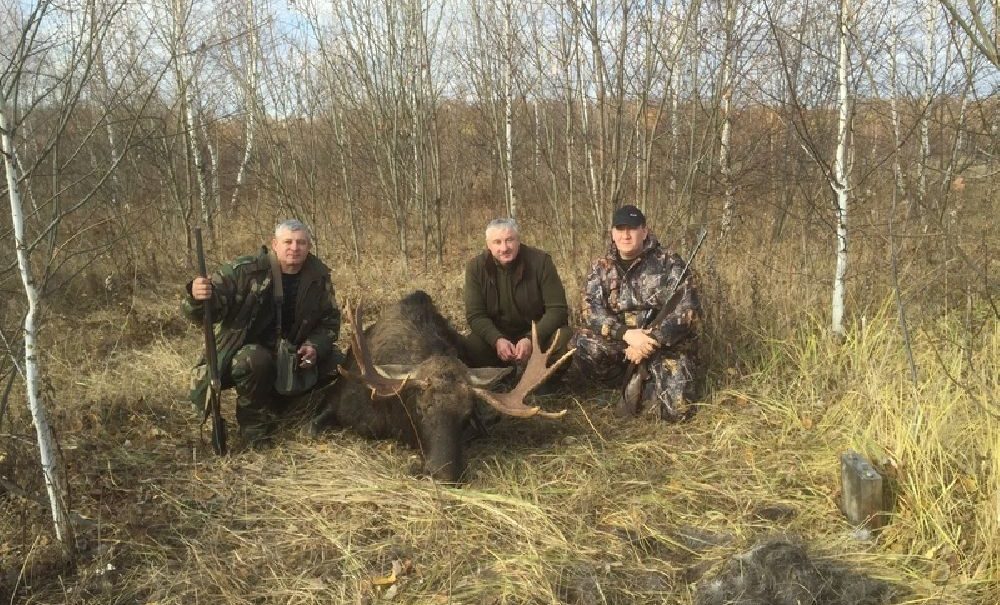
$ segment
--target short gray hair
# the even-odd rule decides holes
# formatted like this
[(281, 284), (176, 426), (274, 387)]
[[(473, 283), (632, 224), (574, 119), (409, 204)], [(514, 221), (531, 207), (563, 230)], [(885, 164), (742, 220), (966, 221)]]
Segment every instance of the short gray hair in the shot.
[(274, 230), (274, 237), (278, 237), (279, 231), (286, 230), (293, 232), (305, 232), (309, 241), (311, 242), (312, 238), (311, 230), (302, 221), (295, 219), (286, 219), (277, 224)]
[(489, 231), (497, 229), (509, 230), (513, 231), (515, 235), (519, 235), (519, 227), (517, 221), (513, 218), (498, 218), (490, 221), (487, 226), (485, 232), (487, 238)]

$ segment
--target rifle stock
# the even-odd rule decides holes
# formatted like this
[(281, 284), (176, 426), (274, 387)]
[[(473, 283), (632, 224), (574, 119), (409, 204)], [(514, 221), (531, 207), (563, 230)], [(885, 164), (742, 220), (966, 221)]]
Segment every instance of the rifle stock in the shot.
[[(218, 359), (213, 324), (211, 300), (203, 302), (203, 327), (205, 342), (205, 349), (206, 367), (209, 379), (209, 386), (207, 390), (203, 421), (211, 415), (212, 421), (212, 443), (213, 451), (218, 455), (225, 455), (227, 451), (226, 426), (221, 414), (221, 382), (218, 369)], [(199, 277), (208, 277), (207, 268), (203, 248), (201, 228), (195, 227), (194, 232), (199, 273)]]
[[(690, 268), (692, 263), (707, 235), (707, 229), (702, 228), (699, 238), (687, 260), (681, 274), (674, 284), (672, 290), (657, 314), (643, 329), (653, 329), (665, 320), (668, 315), (674, 311), (681, 298), (682, 292), (681, 287), (690, 273)], [(641, 384), (635, 385), (631, 384), (638, 370), (645, 368), (641, 363), (630, 362), (627, 367), (621, 389), (622, 396), (619, 403), (618, 414), (625, 416), (635, 414), (641, 395)], [(641, 383), (646, 377), (642, 376)]]

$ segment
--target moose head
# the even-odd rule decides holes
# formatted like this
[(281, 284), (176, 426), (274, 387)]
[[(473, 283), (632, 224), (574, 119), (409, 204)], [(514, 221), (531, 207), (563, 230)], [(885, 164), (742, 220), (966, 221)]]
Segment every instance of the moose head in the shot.
[(572, 350), (549, 366), (552, 349), (542, 350), (534, 325), (532, 332), (532, 354), (517, 385), (510, 392), (500, 393), (491, 387), (513, 368), (492, 368), (470, 369), (461, 361), (462, 339), (440, 314), (427, 294), (417, 291), (405, 298), (368, 329), (362, 329), (362, 310), (345, 309), (345, 315), (353, 328), (352, 347), (347, 367), (339, 369), (346, 378), (326, 399), (326, 408), (314, 422), (314, 429), (337, 423), (366, 436), (377, 438), (396, 438), (418, 449), (422, 453), (424, 471), (440, 480), (457, 483), (464, 471), (463, 432), (472, 420), (476, 402), (481, 402), (508, 416), (523, 418), (536, 417), (560, 418), (566, 411), (550, 412), (525, 404), (524, 398), (569, 359)]

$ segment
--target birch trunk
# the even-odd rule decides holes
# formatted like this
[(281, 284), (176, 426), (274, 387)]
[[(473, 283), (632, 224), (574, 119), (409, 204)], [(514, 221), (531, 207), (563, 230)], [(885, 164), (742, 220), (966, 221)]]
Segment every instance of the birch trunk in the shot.
[(832, 301), (832, 321), (831, 328), (834, 335), (841, 338), (845, 335), (844, 322), (845, 276), (847, 271), (848, 205), (849, 186), (848, 181), (848, 132), (849, 122), (848, 65), (849, 7), (848, 0), (840, 0), (840, 8), (838, 16), (838, 40), (839, 44), (838, 63), (838, 97), (839, 107), (837, 144), (833, 178), (831, 183), (836, 199), (836, 265)]
[(929, 124), (929, 115), (933, 97), (935, 62), (935, 41), (936, 13), (937, 3), (933, 0), (924, 0), (922, 9), (924, 30), (923, 69), (924, 76), (922, 101), (919, 122), (919, 130), (920, 136), (919, 155), (916, 167), (917, 175), (917, 201), (921, 208), (926, 208), (927, 184), (927, 164), (930, 153)]
[(244, 150), (237, 172), (230, 203), (231, 207), (235, 208), (240, 190), (244, 183), (246, 171), (253, 153), (256, 119), (259, 105), (257, 101), (258, 71), (258, 61), (259, 49), (255, 1), (247, 0), (246, 4), (247, 14), (248, 54), (246, 61), (246, 81), (244, 89), (244, 103), (246, 115)]
[(733, 75), (736, 2), (732, 0), (726, 0), (724, 23), (725, 32), (724, 55), (722, 59), (720, 88), (721, 96), (721, 103), (720, 110), (722, 123), (720, 137), (719, 167), (724, 193), (724, 202), (721, 231), (724, 238), (731, 229), (734, 218), (735, 206), (732, 181), (731, 156), (731, 137), (732, 125), (731, 108), (733, 92)]
[(514, 93), (513, 82), (514, 78), (513, 67), (514, 59), (513, 54), (514, 50), (513, 13), (512, 2), (508, 1), (505, 5), (505, 62), (504, 85), (505, 155), (505, 188), (508, 214), (510, 218), (516, 218), (518, 211), (518, 203), (513, 181), (514, 164), (513, 125), (513, 111)]
[(208, 227), (209, 233), (213, 232), (211, 226), (211, 214), (206, 183), (204, 176), (204, 161), (201, 154), (198, 133), (195, 104), (196, 100), (195, 96), (191, 91), (191, 87), (187, 85), (185, 116), (186, 123), (185, 138), (189, 154), (194, 167), (195, 177), (199, 192), (199, 205), (202, 223)]
[(75, 540), (67, 503), (68, 485), (58, 462), (55, 440), (40, 397), (40, 369), (37, 340), (40, 305), (39, 295), (32, 272), (25, 228), (23, 211), (18, 188), (17, 168), (14, 163), (14, 147), (7, 115), (6, 100), (0, 97), (0, 147), (2, 151), (16, 247), (17, 262), (28, 304), (28, 309), (24, 321), (24, 377), (28, 402), (36, 432), (42, 470), (57, 538), (71, 560), (75, 555)]
[(899, 41), (899, 36), (897, 18), (898, 7), (897, 0), (892, 0), (889, 7), (890, 31), (889, 47), (890, 87), (890, 115), (894, 140), (893, 167), (893, 172), (897, 194), (899, 198), (905, 200), (907, 205), (907, 216), (914, 216), (916, 209), (914, 201), (907, 199), (905, 178), (900, 160), (901, 134), (900, 119), (898, 107), (899, 92), (898, 87), (898, 72), (897, 57)]

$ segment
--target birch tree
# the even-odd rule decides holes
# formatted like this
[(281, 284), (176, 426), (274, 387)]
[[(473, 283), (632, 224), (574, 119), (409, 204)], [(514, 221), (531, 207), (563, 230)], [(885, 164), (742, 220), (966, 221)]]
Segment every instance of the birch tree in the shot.
[[(70, 514), (68, 482), (58, 457), (54, 434), (48, 420), (40, 388), (44, 371), (39, 339), (45, 282), (40, 283), (35, 268), (38, 263), (46, 267), (56, 246), (49, 246), (49, 259), (32, 259), (40, 243), (54, 238), (63, 218), (91, 201), (95, 192), (108, 178), (113, 166), (83, 196), (64, 207), (58, 203), (62, 188), (54, 178), (50, 198), (26, 208), (21, 193), (47, 159), (59, 173), (62, 160), (56, 150), (74, 116), (74, 112), (93, 73), (94, 62), (114, 15), (121, 9), (121, 4), (68, 6), (43, 1), (15, 13), (16, 34), (6, 38), (15, 42), (2, 53), (6, 60), (0, 72), (0, 150), (2, 154), (17, 266), (27, 304), (22, 327), (24, 360), (22, 366), (27, 402), (36, 434), (41, 468), (57, 539), (71, 559), (75, 553), (75, 539)], [(44, 104), (50, 104), (56, 111), (47, 113), (44, 143), (28, 162), (22, 162), (18, 147), (19, 134)], [(41, 223), (34, 233), (29, 231), (30, 222), (39, 218), (44, 207), (50, 210), (50, 220)], [(83, 142), (93, 138), (101, 128), (94, 126)]]
[[(853, 15), (849, 0), (839, 0), (836, 11), (837, 31), (830, 41), (836, 47), (836, 62), (822, 60), (824, 48), (819, 38), (811, 40), (813, 47), (809, 51), (817, 55), (810, 68), (817, 71), (812, 76), (813, 88), (804, 90), (818, 105), (825, 102), (826, 90), (816, 85), (827, 80), (833, 85), (836, 113), (833, 158), (828, 160), (828, 153), (824, 148), (823, 137), (812, 124), (811, 114), (803, 90), (803, 77), (792, 69), (789, 47), (799, 44), (806, 38), (805, 32), (798, 31), (790, 24), (781, 22), (777, 5), (768, 6), (768, 19), (779, 56), (779, 66), (783, 74), (788, 96), (788, 118), (793, 125), (798, 142), (825, 177), (833, 198), (835, 247), (835, 266), (831, 302), (831, 332), (838, 339), (845, 335), (844, 323), (848, 256), (848, 216), (850, 193), (851, 121), (852, 99), (849, 45), (853, 23)], [(798, 11), (808, 8), (793, 6), (787, 16), (794, 20)], [(815, 22), (803, 18), (798, 22), (808, 27)]]
[[(41, 395), (41, 372), (38, 345), (38, 322), (40, 311), (40, 298), (30, 261), (29, 244), (25, 227), (25, 214), (19, 190), (19, 173), (14, 161), (13, 122), (8, 116), (8, 97), (12, 88), (4, 86), (0, 93), (0, 150), (3, 154), (7, 189), (10, 207), (18, 266), (28, 304), (23, 324), (24, 368), (24, 378), (28, 403), (36, 433), (42, 471), (49, 500), (56, 537), (71, 557), (75, 551), (75, 543), (72, 525), (70, 521), (68, 497), (69, 491), (64, 472), (58, 461), (55, 438), (48, 421)], [(26, 28), (26, 33), (37, 34), (36, 25)], [(40, 22), (45, 13), (44, 9), (36, 14)]]
[(515, 100), (519, 91), (518, 73), (521, 68), (524, 42), (521, 30), (521, 20), (526, 6), (514, 0), (481, 0), (472, 3), (471, 22), (472, 32), (463, 62), (467, 65), (472, 87), (477, 93), (477, 100), (485, 112), (492, 137), (492, 144), (503, 184), (504, 207), (508, 216), (516, 218), (518, 211), (518, 197), (514, 181), (515, 142), (514, 138)]
[(733, 188), (731, 148), (732, 106), (734, 83), (733, 75), (736, 51), (736, 0), (723, 0), (724, 12), (722, 28), (724, 39), (720, 70), (719, 93), (721, 128), (719, 139), (719, 164), (723, 190), (723, 209), (721, 229), (724, 238), (732, 227), (735, 211), (735, 204)]
[(841, 338), (845, 337), (844, 318), (845, 296), (845, 281), (848, 259), (848, 239), (849, 175), (848, 156), (850, 115), (849, 66), (849, 56), (848, 45), (851, 24), (849, 0), (840, 0), (838, 15), (838, 66), (837, 73), (838, 95), (838, 111), (836, 149), (832, 178), (830, 183), (836, 197), (836, 265), (832, 297), (832, 311), (831, 330), (834, 335)]

